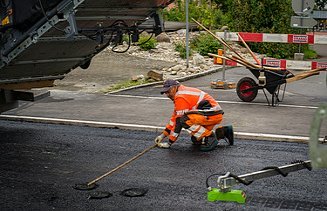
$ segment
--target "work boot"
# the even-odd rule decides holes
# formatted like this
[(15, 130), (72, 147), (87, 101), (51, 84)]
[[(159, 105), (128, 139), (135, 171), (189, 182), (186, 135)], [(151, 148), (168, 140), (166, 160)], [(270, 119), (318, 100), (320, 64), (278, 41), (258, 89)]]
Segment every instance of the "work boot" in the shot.
[(214, 150), (217, 146), (218, 145), (218, 141), (214, 132), (213, 130), (212, 133), (210, 136), (204, 138), (204, 140), (201, 146), (200, 147), (200, 151), (206, 152)]
[(193, 144), (193, 145), (198, 146), (199, 146), (203, 143), (200, 141), (199, 142), (195, 136), (191, 136), (191, 140)]
[(219, 126), (215, 131), (215, 133), (217, 140), (224, 139), (225, 137), (224, 126)]
[(234, 145), (234, 136), (233, 129), (232, 125), (227, 125), (229, 126), (224, 126), (224, 134), (226, 139), (227, 137), (228, 144), (230, 145)]
[(227, 125), (229, 126), (225, 126), (217, 128), (215, 132), (216, 132), (216, 137), (219, 141), (220, 140), (222, 139), (226, 141), (228, 145), (234, 145), (234, 138), (233, 129), (232, 125)]

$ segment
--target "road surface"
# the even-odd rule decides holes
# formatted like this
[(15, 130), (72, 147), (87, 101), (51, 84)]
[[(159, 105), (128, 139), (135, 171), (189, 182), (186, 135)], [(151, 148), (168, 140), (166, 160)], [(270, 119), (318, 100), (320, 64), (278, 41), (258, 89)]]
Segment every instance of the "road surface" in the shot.
[[(177, 143), (168, 150), (155, 148), (124, 168), (98, 182), (99, 186), (95, 191), (108, 191), (112, 193), (112, 197), (100, 200), (88, 199), (89, 191), (79, 191), (72, 188), (75, 184), (88, 182), (126, 161), (153, 144), (154, 132), (72, 126), (4, 121), (0, 121), (0, 151), (1, 155), (0, 166), (1, 170), (0, 203), (0, 210), (327, 210), (327, 170), (303, 170), (291, 173), (287, 177), (277, 176), (256, 181), (249, 186), (237, 185), (234, 189), (242, 189), (247, 193), (248, 201), (244, 206), (234, 203), (210, 202), (206, 200), (206, 191), (205, 179), (212, 174), (231, 172), (237, 175), (259, 170), (267, 166), (280, 166), (288, 164), (295, 160), (308, 160), (308, 144), (261, 141), (235, 140), (235, 146), (221, 147), (214, 151), (206, 153), (199, 151), (191, 145), (189, 138), (183, 133)], [(135, 187), (148, 189), (146, 196), (130, 198), (120, 195), (121, 190)], [(208, 182), (214, 188), (216, 177)]]

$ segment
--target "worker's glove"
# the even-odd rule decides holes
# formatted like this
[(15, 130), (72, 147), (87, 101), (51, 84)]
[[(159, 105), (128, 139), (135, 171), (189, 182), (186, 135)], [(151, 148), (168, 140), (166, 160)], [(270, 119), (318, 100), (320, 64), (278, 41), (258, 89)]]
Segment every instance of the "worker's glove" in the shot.
[(161, 142), (162, 142), (162, 141), (165, 137), (165, 136), (162, 132), (162, 134), (156, 137), (155, 139), (155, 143), (158, 144)]
[(161, 148), (167, 149), (170, 148), (171, 144), (166, 142), (164, 143), (158, 143), (157, 146)]

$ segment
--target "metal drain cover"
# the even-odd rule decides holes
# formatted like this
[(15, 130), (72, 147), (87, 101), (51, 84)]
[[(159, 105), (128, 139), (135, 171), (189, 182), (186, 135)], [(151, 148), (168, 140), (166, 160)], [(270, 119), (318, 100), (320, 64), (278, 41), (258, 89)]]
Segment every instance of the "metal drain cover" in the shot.
[(129, 197), (140, 197), (145, 195), (148, 191), (148, 189), (140, 188), (129, 188), (131, 189), (126, 189), (121, 192), (121, 195)]
[(89, 185), (86, 183), (82, 184), (75, 184), (73, 187), (74, 189), (79, 190), (90, 190), (94, 189), (98, 187), (98, 185), (94, 183), (90, 185)]

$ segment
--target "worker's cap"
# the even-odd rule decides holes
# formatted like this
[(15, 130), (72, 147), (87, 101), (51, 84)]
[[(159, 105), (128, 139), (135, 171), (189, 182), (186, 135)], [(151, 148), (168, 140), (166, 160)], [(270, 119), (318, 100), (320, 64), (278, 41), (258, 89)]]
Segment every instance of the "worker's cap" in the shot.
[(163, 94), (167, 92), (171, 87), (176, 86), (181, 84), (177, 81), (173, 79), (168, 79), (164, 81), (163, 85), (163, 89), (161, 90), (161, 94)]

